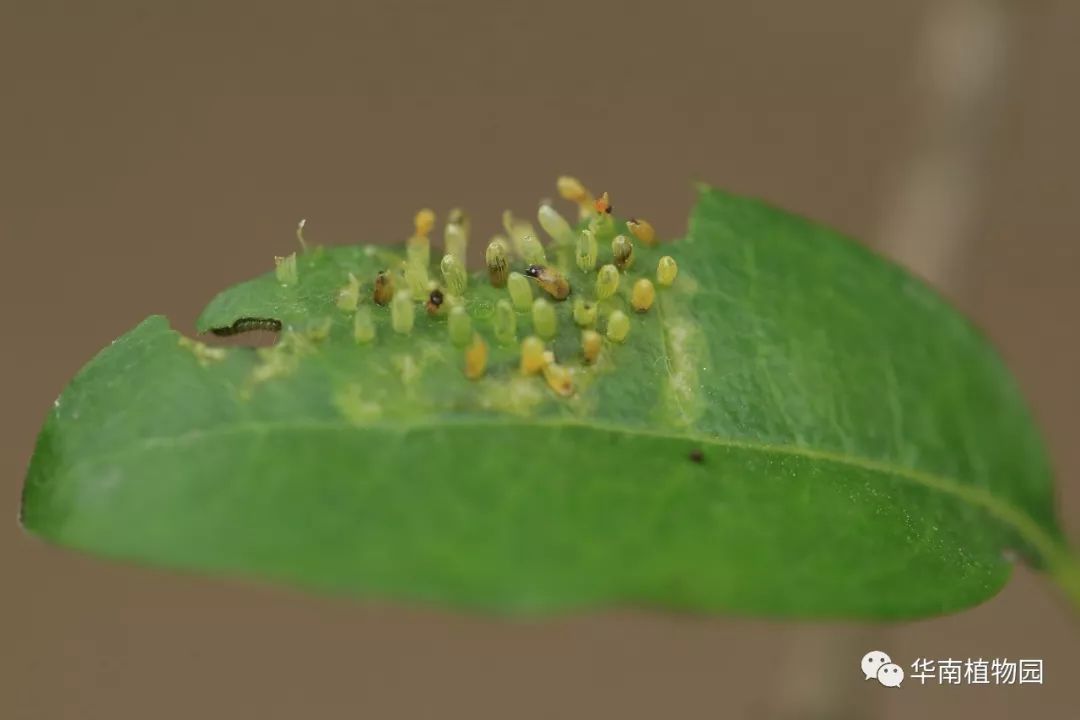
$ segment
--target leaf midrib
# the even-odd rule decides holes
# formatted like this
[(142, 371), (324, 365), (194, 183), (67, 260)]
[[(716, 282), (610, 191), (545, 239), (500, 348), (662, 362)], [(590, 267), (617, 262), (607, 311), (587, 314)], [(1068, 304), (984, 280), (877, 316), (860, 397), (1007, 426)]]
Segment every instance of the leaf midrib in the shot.
[(1067, 549), (1047, 532), (1030, 516), (981, 487), (963, 483), (951, 478), (920, 470), (893, 465), (889, 462), (801, 446), (751, 441), (689, 433), (671, 433), (645, 428), (629, 428), (605, 423), (573, 421), (564, 418), (532, 419), (526, 422), (502, 419), (489, 421), (473, 417), (459, 419), (442, 417), (438, 423), (381, 424), (378, 428), (365, 427), (337, 420), (270, 422), (245, 422), (173, 435), (143, 437), (125, 449), (93, 456), (84, 456), (66, 470), (72, 476), (82, 467), (141, 452), (157, 446), (174, 446), (212, 437), (252, 433), (293, 432), (356, 432), (374, 430), (404, 433), (445, 428), (449, 426), (482, 428), (491, 426), (524, 428), (535, 427), (565, 429), (580, 428), (631, 436), (694, 442), (709, 446), (822, 461), (899, 478), (956, 498), (983, 511), (1013, 530), (1033, 547), (1052, 570), (1073, 565)]

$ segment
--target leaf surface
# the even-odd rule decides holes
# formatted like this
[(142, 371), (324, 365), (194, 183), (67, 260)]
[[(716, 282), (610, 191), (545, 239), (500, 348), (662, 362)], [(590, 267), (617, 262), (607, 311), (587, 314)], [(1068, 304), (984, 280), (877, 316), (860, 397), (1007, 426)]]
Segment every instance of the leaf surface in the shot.
[[(377, 338), (367, 345), (354, 341), (352, 315), (334, 304), (351, 271), (362, 283), (362, 304), (369, 304), (374, 273), (398, 266), (401, 255), (387, 247), (320, 247), (298, 256), (298, 283), (284, 287), (272, 272), (222, 292), (199, 317), (199, 330), (228, 327), (241, 318), (275, 318), (285, 326), (278, 347), (204, 351), (152, 316), (95, 357), (65, 390), (41, 432), (24, 491), (23, 523), (56, 542), (106, 555), (187, 569), (270, 579), (328, 591), (510, 612), (549, 612), (612, 604), (639, 604), (694, 611), (797, 617), (901, 618), (937, 614), (971, 606), (993, 595), (1009, 577), (1008, 549), (1052, 568), (1065, 562), (1044, 449), (1013, 380), (982, 336), (923, 283), (833, 231), (756, 202), (703, 187), (686, 238), (654, 248), (640, 247), (615, 299), (600, 305), (600, 330), (612, 309), (630, 314), (631, 332), (623, 344), (607, 342), (595, 367), (580, 361), (580, 331), (569, 318), (573, 298), (592, 295), (593, 279), (563, 262), (574, 293), (557, 307), (560, 330), (550, 348), (574, 374), (575, 393), (568, 399), (553, 392), (541, 377), (520, 375), (518, 344), (499, 345), (490, 330), (496, 301), (508, 295), (474, 274), (464, 300), (475, 329), (491, 346), (486, 375), (475, 382), (464, 377), (464, 351), (449, 342), (445, 317), (428, 317), (420, 303), (411, 334), (392, 332), (388, 308), (373, 306)], [(628, 300), (632, 280), (654, 274), (661, 254), (676, 257), (680, 275), (646, 314), (632, 313)], [(532, 330), (530, 314), (517, 314), (519, 340)]]

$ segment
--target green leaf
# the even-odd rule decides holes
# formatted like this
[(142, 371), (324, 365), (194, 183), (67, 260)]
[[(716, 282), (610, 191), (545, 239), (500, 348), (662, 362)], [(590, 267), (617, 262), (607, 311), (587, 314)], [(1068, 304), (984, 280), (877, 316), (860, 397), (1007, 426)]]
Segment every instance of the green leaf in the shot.
[[(187, 569), (270, 579), (328, 591), (512, 612), (547, 612), (618, 603), (698, 611), (798, 617), (902, 618), (943, 613), (973, 605), (995, 594), (1010, 575), (1009, 550), (1046, 568), (1077, 593), (1076, 572), (1055, 520), (1051, 476), (1040, 438), (1009, 374), (982, 336), (920, 281), (835, 233), (765, 205), (703, 187), (685, 239), (656, 248), (636, 247), (636, 262), (600, 315), (622, 308), (632, 319), (625, 343), (606, 343), (595, 367), (581, 364), (579, 330), (570, 319), (572, 301), (592, 294), (593, 282), (557, 251), (574, 290), (570, 301), (556, 304), (560, 328), (552, 347), (561, 364), (573, 370), (575, 392), (563, 398), (538, 377), (520, 375), (518, 344), (499, 346), (491, 330), (495, 301), (507, 295), (474, 274), (464, 300), (475, 329), (490, 345), (486, 376), (475, 382), (464, 377), (464, 351), (449, 341), (445, 317), (428, 317), (420, 303), (411, 334), (392, 332), (389, 309), (373, 305), (376, 339), (367, 345), (353, 340), (353, 316), (335, 305), (350, 272), (361, 280), (361, 305), (369, 305), (374, 274), (401, 262), (397, 249), (373, 247), (316, 248), (298, 255), (296, 284), (283, 286), (272, 272), (219, 294), (199, 319), (199, 329), (227, 328), (240, 318), (275, 318), (285, 327), (275, 349), (208, 349), (177, 334), (161, 317), (151, 317), (96, 356), (65, 389), (42, 429), (25, 488), (22, 520), (30, 530), (57, 542), (100, 554)], [(680, 275), (645, 314), (630, 311), (630, 281), (651, 276), (662, 254), (675, 256)], [(610, 261), (608, 229), (601, 233), (601, 263)], [(530, 331), (530, 315), (518, 314), (518, 339)]]

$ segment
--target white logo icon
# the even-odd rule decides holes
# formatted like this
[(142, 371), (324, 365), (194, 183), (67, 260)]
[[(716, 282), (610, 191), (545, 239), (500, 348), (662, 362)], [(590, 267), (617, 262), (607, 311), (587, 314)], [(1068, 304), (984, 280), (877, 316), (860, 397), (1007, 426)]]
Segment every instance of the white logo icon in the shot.
[(864, 655), (861, 662), (861, 668), (864, 674), (866, 680), (877, 678), (879, 670), (884, 666), (892, 663), (891, 657), (882, 651), (871, 651)]
[(905, 676), (904, 671), (898, 664), (888, 663), (883, 665), (878, 669), (877, 678), (882, 685), (888, 687), (899, 687), (903, 681)]

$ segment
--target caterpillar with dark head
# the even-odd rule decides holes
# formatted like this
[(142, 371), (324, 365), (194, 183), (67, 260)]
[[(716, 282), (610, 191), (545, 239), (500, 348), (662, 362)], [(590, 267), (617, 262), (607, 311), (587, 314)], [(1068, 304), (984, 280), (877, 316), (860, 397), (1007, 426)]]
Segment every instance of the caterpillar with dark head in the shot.
[(565, 276), (554, 268), (542, 265), (530, 264), (523, 274), (534, 279), (541, 288), (556, 300), (561, 301), (566, 299), (570, 293), (570, 286)]
[(270, 318), (263, 318), (246, 317), (237, 319), (231, 326), (211, 328), (211, 332), (215, 335), (220, 336), (230, 336), (246, 332), (260, 330), (274, 332), (280, 332), (282, 328), (282, 323), (278, 320)]
[(433, 316), (437, 315), (442, 307), (445, 299), (442, 290), (435, 288), (430, 291), (425, 305), (428, 315)]

